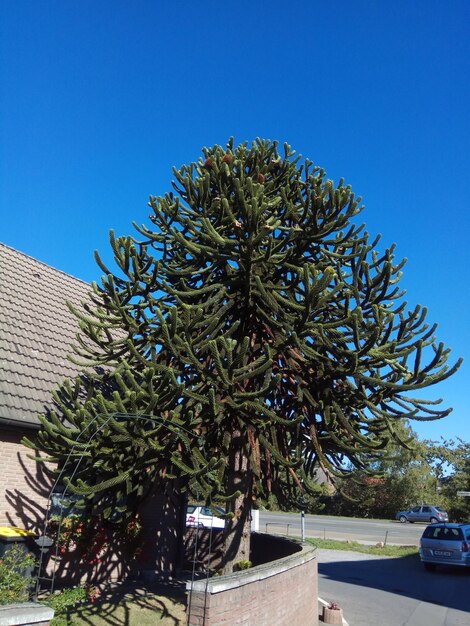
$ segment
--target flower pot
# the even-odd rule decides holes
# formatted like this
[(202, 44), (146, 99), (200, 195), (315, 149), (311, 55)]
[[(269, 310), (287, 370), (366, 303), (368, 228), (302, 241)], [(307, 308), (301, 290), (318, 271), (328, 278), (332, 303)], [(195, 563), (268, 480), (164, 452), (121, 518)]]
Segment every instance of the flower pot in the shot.
[(342, 609), (338, 608), (330, 608), (327, 606), (323, 608), (323, 622), (328, 624), (332, 624), (342, 626), (343, 620), (343, 613)]

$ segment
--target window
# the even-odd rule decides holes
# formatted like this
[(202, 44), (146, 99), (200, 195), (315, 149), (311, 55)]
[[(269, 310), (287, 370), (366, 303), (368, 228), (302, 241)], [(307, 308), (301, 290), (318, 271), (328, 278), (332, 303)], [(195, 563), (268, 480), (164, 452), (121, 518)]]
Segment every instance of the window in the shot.
[(457, 528), (447, 528), (442, 530), (446, 531), (445, 532), (443, 538), (446, 540), (459, 541), (463, 539), (463, 536), (461, 530)]
[(460, 528), (449, 528), (442, 526), (431, 526), (426, 529), (423, 535), (425, 538), (432, 539), (450, 541), (461, 541), (463, 538), (463, 534)]
[(207, 507), (202, 507), (201, 512), (202, 514), (207, 516), (212, 517), (213, 515), (212, 510)]
[(50, 510), (49, 512), (51, 516), (57, 516), (64, 517), (83, 514), (84, 510), (75, 506), (76, 502), (80, 500), (80, 496), (76, 495), (72, 493), (68, 493), (64, 496), (62, 491), (58, 491), (51, 494), (50, 503)]

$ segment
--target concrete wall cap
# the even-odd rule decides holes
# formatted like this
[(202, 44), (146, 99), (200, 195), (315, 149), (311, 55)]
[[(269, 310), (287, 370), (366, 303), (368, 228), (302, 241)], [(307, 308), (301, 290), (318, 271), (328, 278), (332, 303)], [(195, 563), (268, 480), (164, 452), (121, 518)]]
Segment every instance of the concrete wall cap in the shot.
[(303, 564), (315, 558), (316, 558), (316, 547), (311, 545), (301, 544), (301, 551), (271, 562), (256, 566), (250, 569), (235, 573), (221, 576), (217, 576), (207, 579), (195, 581), (187, 581), (185, 590), (195, 592), (208, 592), (214, 594), (265, 579)]
[(0, 626), (17, 626), (26, 624), (31, 625), (38, 623), (43, 623), (52, 620), (54, 614), (54, 610), (47, 606), (38, 603), (30, 602), (25, 603), (18, 603), (0, 606)]

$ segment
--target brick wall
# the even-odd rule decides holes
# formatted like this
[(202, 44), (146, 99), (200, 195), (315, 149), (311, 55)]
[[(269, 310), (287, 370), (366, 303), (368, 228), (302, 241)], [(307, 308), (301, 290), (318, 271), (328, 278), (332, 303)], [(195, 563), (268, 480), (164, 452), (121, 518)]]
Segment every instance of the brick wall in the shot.
[(0, 428), (0, 474), (1, 478), (0, 497), (0, 525), (12, 525), (34, 530), (42, 529), (44, 521), (44, 510), (50, 490), (50, 481), (44, 474), (43, 469), (40, 464), (27, 457), (34, 452), (23, 446), (20, 441), (25, 434), (30, 438), (35, 435), (32, 430), (25, 431)]
[[(187, 584), (188, 602), (188, 626), (284, 626), (289, 625), (318, 626), (318, 579), (316, 553), (312, 546), (301, 546), (300, 550), (293, 554), (272, 562), (257, 566), (243, 572)], [(292, 542), (298, 551), (299, 544)]]

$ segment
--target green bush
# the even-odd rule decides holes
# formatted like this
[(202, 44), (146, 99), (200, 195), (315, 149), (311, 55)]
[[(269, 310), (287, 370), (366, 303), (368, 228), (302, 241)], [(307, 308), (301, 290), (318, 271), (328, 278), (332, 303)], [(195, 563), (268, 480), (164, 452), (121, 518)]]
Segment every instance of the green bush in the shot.
[(11, 604), (11, 603), (28, 601), (29, 599), (34, 580), (30, 573), (35, 565), (35, 559), (33, 555), (25, 551), (24, 547), (20, 544), (14, 544), (5, 553), (3, 557), (0, 561), (0, 605)]
[(70, 588), (66, 588), (53, 594), (51, 598), (45, 603), (49, 606), (54, 609), (54, 617), (51, 622), (51, 626), (73, 626), (73, 620), (71, 617), (72, 609), (76, 609), (77, 605), (83, 604), (89, 601), (93, 602), (97, 592), (94, 587), (77, 586)]
[(236, 562), (233, 566), (233, 570), (234, 572), (241, 571), (252, 568), (252, 562), (249, 560), (243, 560)]

